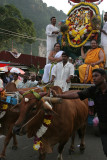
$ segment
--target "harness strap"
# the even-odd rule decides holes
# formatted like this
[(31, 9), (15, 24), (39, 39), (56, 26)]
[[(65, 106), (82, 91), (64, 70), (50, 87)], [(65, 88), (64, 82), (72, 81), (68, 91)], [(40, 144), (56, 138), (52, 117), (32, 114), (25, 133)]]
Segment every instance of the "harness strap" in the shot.
[(28, 91), (23, 94), (23, 97), (28, 94), (30, 93), (34, 93), (33, 94), (36, 98), (36, 99), (40, 100), (41, 98), (40, 94), (39, 94), (32, 89)]

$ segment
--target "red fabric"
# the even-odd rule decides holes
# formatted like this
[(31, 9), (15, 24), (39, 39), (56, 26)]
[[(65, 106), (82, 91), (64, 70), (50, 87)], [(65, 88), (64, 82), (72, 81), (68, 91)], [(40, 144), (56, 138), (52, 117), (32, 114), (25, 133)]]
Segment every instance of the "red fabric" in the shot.
[(8, 64), (4, 64), (0, 63), (0, 67), (4, 67), (10, 65)]

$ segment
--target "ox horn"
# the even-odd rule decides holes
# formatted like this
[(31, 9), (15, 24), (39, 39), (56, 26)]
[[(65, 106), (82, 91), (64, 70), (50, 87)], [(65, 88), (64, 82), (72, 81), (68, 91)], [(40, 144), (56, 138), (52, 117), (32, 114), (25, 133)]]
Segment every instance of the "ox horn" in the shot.
[(61, 103), (62, 102), (62, 98), (50, 97), (43, 97), (42, 99), (49, 102), (56, 104), (57, 103)]

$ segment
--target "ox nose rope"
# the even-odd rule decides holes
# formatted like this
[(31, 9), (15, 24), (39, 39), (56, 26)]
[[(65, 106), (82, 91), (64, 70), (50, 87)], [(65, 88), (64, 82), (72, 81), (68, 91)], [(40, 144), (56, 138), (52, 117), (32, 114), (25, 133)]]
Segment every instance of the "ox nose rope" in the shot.
[(21, 130), (34, 119), (40, 112), (40, 111), (39, 109), (38, 113), (27, 122), (23, 125), (22, 124)]

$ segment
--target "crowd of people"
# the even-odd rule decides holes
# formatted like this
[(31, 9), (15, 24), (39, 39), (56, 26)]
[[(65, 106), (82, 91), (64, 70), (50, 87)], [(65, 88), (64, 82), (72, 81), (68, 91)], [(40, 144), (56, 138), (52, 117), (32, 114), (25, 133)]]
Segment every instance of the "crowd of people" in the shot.
[(40, 84), (40, 81), (37, 79), (36, 74), (31, 73), (33, 74), (24, 73), (26, 74), (21, 74), (6, 72), (2, 73), (4, 72), (0, 72), (0, 88), (5, 88), (6, 85), (11, 82), (14, 83), (15, 83), (17, 89), (18, 88), (28, 88), (35, 87)]

